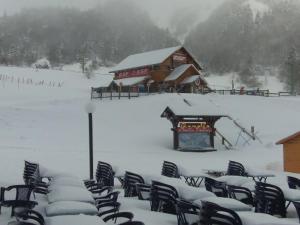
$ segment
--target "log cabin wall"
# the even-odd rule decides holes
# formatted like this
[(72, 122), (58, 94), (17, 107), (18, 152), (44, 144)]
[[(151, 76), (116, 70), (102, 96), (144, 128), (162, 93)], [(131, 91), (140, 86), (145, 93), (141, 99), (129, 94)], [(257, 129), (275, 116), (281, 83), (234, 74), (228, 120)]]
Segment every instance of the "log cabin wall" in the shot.
[(300, 136), (298, 136), (284, 144), (284, 150), (283, 148), (284, 154), (284, 171), (289, 172), (300, 173)]

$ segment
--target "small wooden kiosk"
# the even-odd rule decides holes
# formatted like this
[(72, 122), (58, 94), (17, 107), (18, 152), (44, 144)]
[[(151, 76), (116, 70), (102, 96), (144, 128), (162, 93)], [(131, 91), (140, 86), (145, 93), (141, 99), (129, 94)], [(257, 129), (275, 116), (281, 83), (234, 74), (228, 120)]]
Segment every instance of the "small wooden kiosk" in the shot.
[(215, 129), (214, 125), (219, 119), (227, 116), (221, 115), (191, 115), (193, 114), (185, 115), (179, 115), (174, 112), (170, 107), (167, 107), (162, 114), (161, 117), (166, 118), (171, 122), (173, 126), (171, 130), (173, 131), (173, 146), (175, 150), (195, 152), (199, 152), (216, 151), (214, 143)]
[(294, 134), (281, 140), (276, 143), (277, 145), (281, 144), (283, 145), (284, 165), (284, 171), (288, 172), (299, 173), (300, 173), (300, 132), (298, 132)]

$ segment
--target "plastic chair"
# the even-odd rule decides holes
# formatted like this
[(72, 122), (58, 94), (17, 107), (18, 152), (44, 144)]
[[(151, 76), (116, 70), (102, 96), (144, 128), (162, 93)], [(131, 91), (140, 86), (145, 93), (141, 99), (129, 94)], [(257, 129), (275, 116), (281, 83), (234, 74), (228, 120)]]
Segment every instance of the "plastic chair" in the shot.
[(216, 196), (221, 197), (228, 197), (228, 193), (226, 188), (226, 184), (223, 182), (218, 181), (211, 178), (205, 177), (205, 184), (206, 190), (211, 192), (215, 194)]
[(136, 189), (136, 184), (139, 183), (144, 184), (144, 179), (140, 175), (130, 172), (126, 171), (125, 173), (124, 182), (124, 197), (134, 197), (138, 195)]
[(269, 184), (260, 182), (256, 182), (255, 193), (255, 212), (265, 213), (268, 214), (273, 215), (277, 215), (282, 217), (285, 218), (287, 213), (285, 204), (286, 200), (285, 201), (284, 195), (281, 189), (278, 187), (274, 185)]
[(227, 185), (228, 195), (231, 198), (235, 199), (244, 203), (248, 205), (254, 206), (254, 203), (252, 193), (249, 189), (242, 187), (230, 185)]
[(152, 181), (152, 183), (150, 195), (151, 203), (150, 201), (152, 211), (164, 212), (166, 213), (175, 214), (176, 216), (176, 199), (178, 198), (178, 194), (176, 189), (172, 186), (160, 182), (154, 181)]
[(168, 161), (164, 161), (163, 163), (161, 175), (169, 177), (178, 178), (180, 178), (179, 172), (178, 168), (176, 164)]
[(118, 202), (104, 202), (106, 203), (102, 203), (97, 205), (96, 206), (98, 210), (99, 211), (98, 216), (102, 217), (102, 216), (113, 213), (117, 213), (118, 212), (120, 207), (120, 203)]
[(18, 221), (13, 221), (8, 223), (8, 225), (45, 225), (45, 223), (44, 219), (42, 215), (36, 211), (29, 209), (23, 209), (23, 208), (19, 210), (16, 209), (15, 212), (15, 216), (17, 220)]
[(141, 184), (142, 183), (137, 183), (135, 184), (138, 197), (139, 200), (150, 200), (150, 197), (151, 185)]
[(241, 163), (233, 161), (229, 161), (228, 167), (226, 175), (241, 176), (247, 176), (244, 166)]
[(118, 224), (120, 225), (145, 225), (143, 222), (139, 221), (128, 221), (126, 222)]
[(95, 201), (96, 201), (96, 205), (108, 202), (117, 202), (118, 198), (118, 197), (120, 193), (119, 191), (115, 191), (111, 192), (104, 196), (98, 197), (94, 197)]
[(199, 223), (200, 217), (199, 218), (200, 212), (200, 207), (190, 202), (182, 200), (177, 200), (176, 208), (178, 225), (196, 225)]
[(111, 221), (109, 220), (114, 221), (115, 224), (120, 218), (128, 220), (124, 222), (131, 221), (132, 221), (133, 217), (134, 217), (133, 213), (129, 212), (119, 212), (117, 213), (111, 214), (103, 218), (103, 221), (106, 222)]
[(237, 213), (232, 210), (225, 208), (222, 207), (213, 203), (207, 202), (202, 202), (202, 206), (200, 224), (203, 225), (242, 225), (242, 222), (240, 218)]
[[(29, 185), (15, 185), (4, 188), (6, 187), (1, 187), (1, 194), (0, 211), (1, 214), (1, 207), (12, 207), (11, 214), (12, 217), (14, 214), (14, 209), (18, 207), (28, 208), (31, 209), (36, 205), (37, 205), (37, 202), (33, 201), (30, 200), (30, 197), (33, 190), (33, 186)], [(15, 191), (16, 194), (14, 199), (12, 200), (10, 200), (6, 199), (5, 192)]]
[(299, 179), (295, 177), (288, 176), (287, 179), (289, 187), (289, 188), (294, 189), (300, 189), (300, 179)]

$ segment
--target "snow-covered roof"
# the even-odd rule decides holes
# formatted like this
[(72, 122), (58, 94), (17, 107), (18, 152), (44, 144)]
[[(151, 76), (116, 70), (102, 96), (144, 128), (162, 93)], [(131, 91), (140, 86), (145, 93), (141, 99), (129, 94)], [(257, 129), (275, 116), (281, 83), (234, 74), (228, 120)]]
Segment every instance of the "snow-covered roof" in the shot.
[(188, 100), (187, 100), (183, 98), (179, 101), (177, 100), (172, 102), (168, 104), (168, 108), (172, 110), (175, 115), (188, 116), (195, 116), (199, 115), (204, 116), (227, 116), (228, 114), (226, 113), (219, 107), (207, 99), (207, 100), (202, 99), (202, 101), (200, 102), (196, 102)]
[(132, 55), (129, 56), (119, 63), (116, 67), (112, 68), (112, 72), (114, 72), (128, 69), (133, 68), (137, 68), (149, 65), (156, 65), (161, 63), (165, 60), (173, 53), (183, 47), (181, 46), (177, 46), (175, 47), (167, 48), (163, 49), (146, 52)]
[(127, 78), (115, 80), (114, 81), (119, 87), (121, 83), (121, 86), (130, 86), (138, 84), (149, 78), (149, 76), (144, 76), (142, 77), (137, 77)]
[(194, 75), (192, 76), (191, 76), (182, 81), (181, 84), (187, 84), (195, 82), (197, 79), (201, 78), (201, 79), (203, 78), (199, 75)]
[(190, 64), (185, 64), (183, 65), (182, 65), (174, 69), (171, 73), (171, 74), (166, 77), (165, 81), (172, 81), (177, 79), (192, 65)]
[(197, 71), (198, 71), (194, 65), (190, 64), (184, 64), (174, 69), (169, 76), (166, 77), (165, 81), (173, 81), (179, 78), (185, 71), (191, 67), (192, 67)]

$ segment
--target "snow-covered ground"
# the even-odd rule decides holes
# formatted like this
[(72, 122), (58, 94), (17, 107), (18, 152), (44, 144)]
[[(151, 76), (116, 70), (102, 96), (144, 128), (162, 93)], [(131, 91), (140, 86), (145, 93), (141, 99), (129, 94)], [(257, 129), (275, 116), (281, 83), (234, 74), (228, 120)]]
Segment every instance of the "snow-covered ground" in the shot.
[[(157, 94), (134, 99), (110, 100), (94, 101), (96, 108), (94, 115), (94, 157), (95, 163), (99, 160), (109, 162), (122, 171), (127, 170), (134, 172), (159, 174), (163, 160), (173, 161), (191, 173), (200, 172), (204, 169), (225, 169), (229, 160), (236, 160), (250, 167), (262, 169), (270, 169), (277, 174), (276, 178), (270, 180), (280, 184), (285, 182), (285, 175), (282, 171), (282, 146), (276, 146), (275, 142), (299, 130), (300, 122), (298, 118), (300, 109), (300, 97), (292, 97), (270, 98), (254, 96), (224, 96), (213, 94), (203, 96), (191, 94)], [(93, 79), (89, 80), (79, 73), (50, 70), (39, 70), (9, 67), (0, 67), (1, 80), (0, 85), (0, 185), (6, 185), (22, 183), (22, 172), (25, 159), (36, 161), (46, 167), (74, 174), (82, 178), (88, 178), (88, 118), (84, 108), (90, 97), (90, 87), (102, 85), (109, 81), (110, 77), (97, 75)], [(248, 130), (254, 126), (260, 141), (252, 141), (246, 145), (242, 138), (238, 138), (240, 131), (227, 119), (220, 120), (215, 126), (236, 146), (234, 150), (220, 150), (216, 152), (204, 153), (186, 153), (172, 150), (172, 142), (171, 123), (160, 116), (167, 105), (175, 105), (184, 109), (189, 106), (183, 103), (183, 99), (187, 100), (196, 108), (203, 108), (203, 113), (208, 108), (215, 108), (216, 113), (223, 113), (230, 116)], [(32, 82), (26, 83), (29, 78)]]

